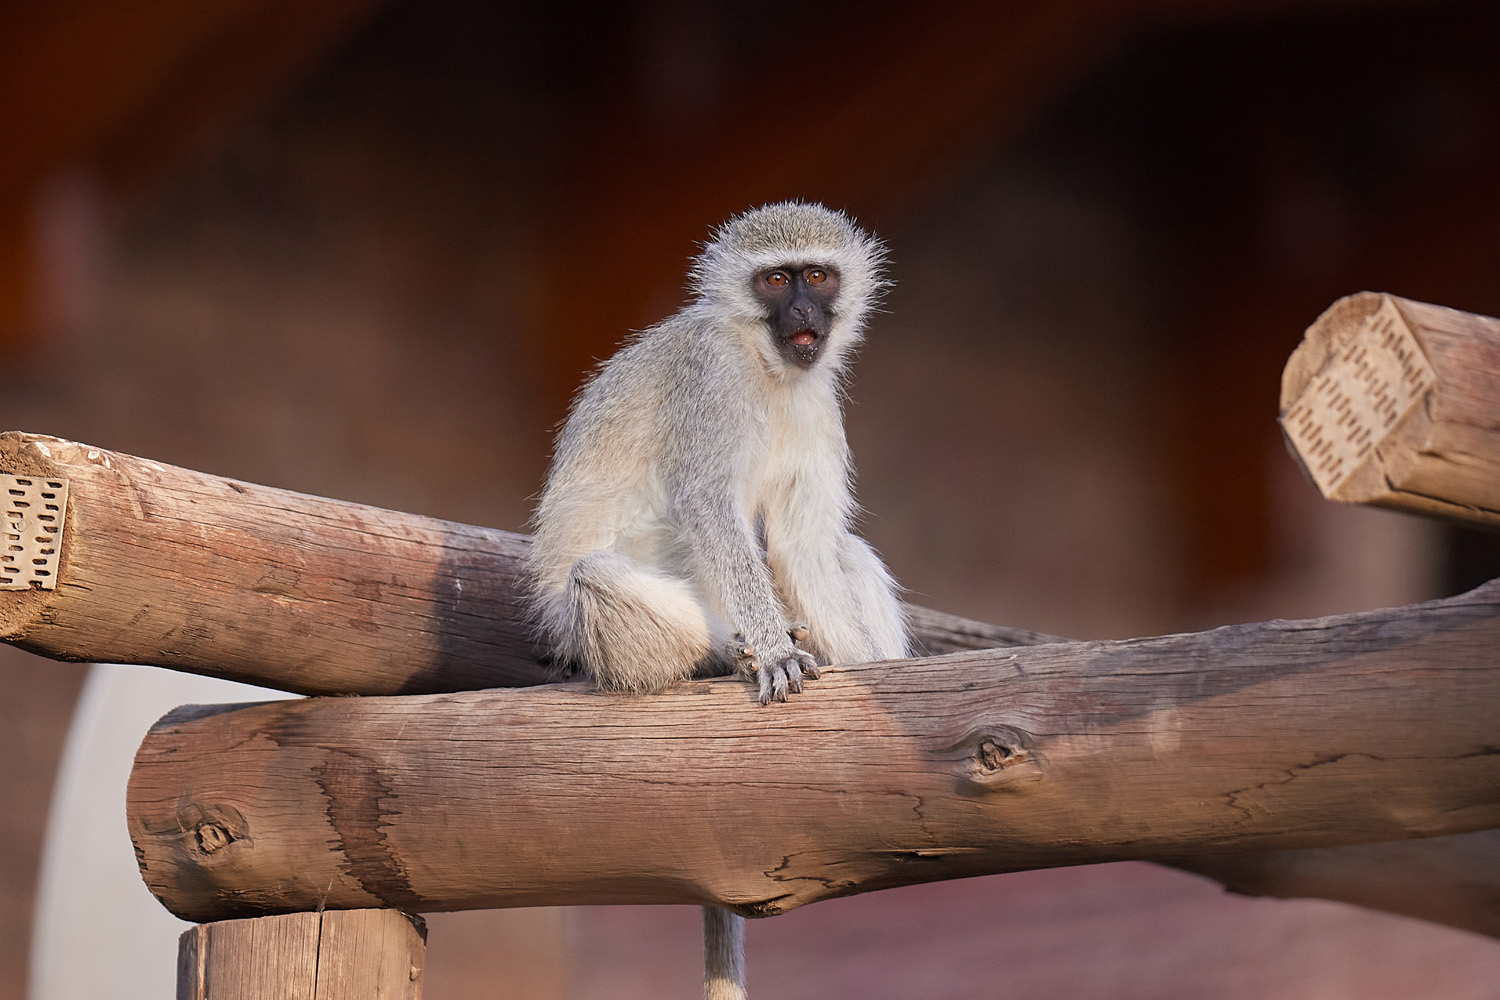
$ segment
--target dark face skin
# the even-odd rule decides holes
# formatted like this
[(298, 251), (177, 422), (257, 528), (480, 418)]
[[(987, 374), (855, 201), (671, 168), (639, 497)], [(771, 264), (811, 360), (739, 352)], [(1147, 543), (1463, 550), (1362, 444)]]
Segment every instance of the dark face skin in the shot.
[(834, 307), (839, 287), (839, 275), (831, 268), (819, 264), (801, 267), (783, 267), (760, 272), (753, 280), (753, 293), (769, 310), (768, 324), (776, 348), (788, 362), (804, 369), (810, 368), (822, 354), (835, 312)]

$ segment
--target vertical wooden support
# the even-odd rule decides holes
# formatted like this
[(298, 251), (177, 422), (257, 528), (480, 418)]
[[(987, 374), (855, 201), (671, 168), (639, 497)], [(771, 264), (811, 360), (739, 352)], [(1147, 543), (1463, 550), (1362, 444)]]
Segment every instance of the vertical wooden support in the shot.
[(200, 924), (181, 934), (179, 945), (177, 1000), (421, 1000), (426, 929), (422, 919), (389, 908), (298, 913)]

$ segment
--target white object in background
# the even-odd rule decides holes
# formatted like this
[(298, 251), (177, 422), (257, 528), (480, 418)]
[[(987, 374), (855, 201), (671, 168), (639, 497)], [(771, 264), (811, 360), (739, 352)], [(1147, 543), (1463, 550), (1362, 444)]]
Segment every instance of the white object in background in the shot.
[(79, 699), (55, 785), (41, 867), (30, 959), (30, 1000), (158, 1000), (175, 995), (177, 938), (190, 925), (171, 915), (149, 892), (140, 878), (126, 824), (126, 787), (136, 749), (152, 724), (176, 706), (289, 698), (289, 694), (223, 680), (148, 667), (97, 665), (92, 668)]

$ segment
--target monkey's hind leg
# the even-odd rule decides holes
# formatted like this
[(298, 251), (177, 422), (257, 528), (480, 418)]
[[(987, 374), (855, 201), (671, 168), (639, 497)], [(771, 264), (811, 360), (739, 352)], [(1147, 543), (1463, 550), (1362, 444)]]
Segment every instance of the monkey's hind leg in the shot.
[(570, 569), (561, 602), (549, 624), (565, 656), (581, 663), (601, 688), (639, 692), (654, 691), (692, 676), (696, 664), (718, 653), (716, 637), (709, 615), (684, 581), (652, 569), (616, 552), (601, 551), (579, 558)]

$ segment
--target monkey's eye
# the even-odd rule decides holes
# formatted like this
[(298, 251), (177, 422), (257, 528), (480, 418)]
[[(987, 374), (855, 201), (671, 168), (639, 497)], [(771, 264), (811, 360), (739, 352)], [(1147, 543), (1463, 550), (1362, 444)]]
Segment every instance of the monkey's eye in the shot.
[(782, 271), (774, 271), (766, 275), (765, 281), (770, 285), (774, 287), (778, 287), (785, 286), (790, 280), (788, 275)]
[(827, 275), (824, 270), (818, 268), (814, 268), (807, 271), (805, 275), (805, 280), (810, 284), (817, 284), (822, 282), (826, 279)]

